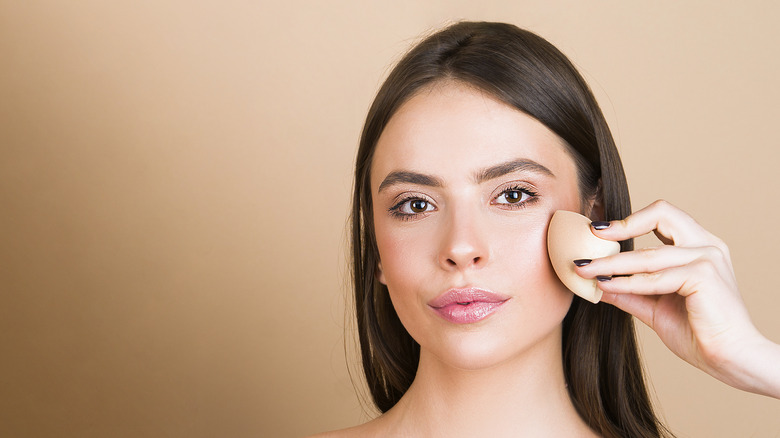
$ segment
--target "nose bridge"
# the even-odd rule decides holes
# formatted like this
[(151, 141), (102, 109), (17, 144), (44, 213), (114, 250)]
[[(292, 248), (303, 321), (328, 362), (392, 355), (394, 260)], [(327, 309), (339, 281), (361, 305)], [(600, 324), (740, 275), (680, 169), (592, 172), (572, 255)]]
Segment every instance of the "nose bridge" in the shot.
[(446, 223), (442, 231), (443, 235), (439, 257), (441, 266), (446, 269), (461, 269), (481, 267), (487, 263), (489, 254), (489, 247), (484, 223), (486, 219), (480, 209), (467, 205), (452, 205), (449, 209)]

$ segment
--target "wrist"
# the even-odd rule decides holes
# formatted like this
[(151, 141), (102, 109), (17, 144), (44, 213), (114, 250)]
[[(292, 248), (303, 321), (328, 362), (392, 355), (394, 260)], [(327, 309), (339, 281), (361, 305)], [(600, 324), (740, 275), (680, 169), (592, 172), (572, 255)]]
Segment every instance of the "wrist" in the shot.
[(780, 399), (780, 345), (776, 344), (759, 333), (744, 344), (744, 348), (738, 356), (730, 358), (729, 363), (726, 368), (732, 370), (731, 378), (722, 380), (739, 389), (775, 398)]

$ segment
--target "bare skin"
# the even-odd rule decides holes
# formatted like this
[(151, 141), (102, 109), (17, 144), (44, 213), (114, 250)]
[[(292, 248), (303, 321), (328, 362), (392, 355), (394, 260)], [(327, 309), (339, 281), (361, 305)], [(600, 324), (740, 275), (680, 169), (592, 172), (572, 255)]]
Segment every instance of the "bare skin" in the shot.
[[(546, 252), (546, 229), (553, 212), (559, 209), (582, 211), (575, 165), (562, 140), (537, 121), (473, 88), (453, 82), (436, 84), (409, 100), (393, 117), (380, 138), (372, 167), (372, 190), (377, 241), (381, 259), (379, 280), (387, 285), (396, 311), (407, 329), (421, 346), (421, 359), (414, 383), (392, 410), (361, 426), (320, 436), (466, 437), (492, 436), (596, 437), (576, 412), (568, 395), (562, 369), (561, 324), (573, 297), (554, 274)], [(450, 288), (477, 287), (511, 296), (501, 310), (474, 324), (453, 324), (433, 312), (427, 303)], [(437, 182), (433, 185), (397, 175), (424, 175)]]
[[(551, 271), (544, 243), (546, 227), (555, 209), (578, 211), (598, 220), (598, 203), (581, 206), (576, 187), (576, 173), (560, 139), (535, 120), (470, 87), (451, 82), (438, 83), (412, 98), (395, 114), (380, 139), (372, 167), (372, 185), (377, 243), (380, 253), (379, 279), (387, 285), (400, 320), (422, 348), (417, 376), (409, 390), (390, 411), (362, 425), (316, 436), (321, 437), (455, 437), (492, 436), (597, 437), (575, 411), (566, 390), (561, 361), (561, 323), (572, 297)], [(626, 218), (592, 230), (599, 237), (617, 241), (654, 232), (664, 244), (656, 248), (639, 250), (598, 259), (575, 269), (584, 278), (617, 275), (598, 285), (604, 292), (602, 301), (617, 306), (648, 325), (675, 354), (723, 382), (744, 390), (780, 399), (780, 347), (757, 332), (739, 295), (727, 246), (678, 209), (663, 201), (658, 201)], [(480, 286), (512, 296), (503, 310), (475, 324), (452, 324), (436, 316), (425, 303), (449, 287)], [(555, 177), (524, 168), (481, 182), (473, 177), (484, 169), (520, 158), (545, 166)], [(400, 171), (430, 176), (436, 185), (405, 180), (382, 186), (389, 174)], [(523, 191), (523, 187), (533, 187), (533, 195)]]
[(592, 279), (597, 275), (622, 275), (599, 285), (604, 292), (603, 301), (614, 305), (633, 315), (654, 330), (671, 351), (686, 361), (727, 384), (739, 389), (780, 399), (780, 346), (762, 336), (752, 323), (739, 293), (728, 249), (725, 243), (702, 227), (687, 214), (662, 199), (620, 221), (613, 221), (607, 229), (593, 229), (594, 234), (605, 239), (620, 240), (653, 232), (665, 245), (620, 254), (595, 260), (587, 266), (576, 268), (581, 276)]

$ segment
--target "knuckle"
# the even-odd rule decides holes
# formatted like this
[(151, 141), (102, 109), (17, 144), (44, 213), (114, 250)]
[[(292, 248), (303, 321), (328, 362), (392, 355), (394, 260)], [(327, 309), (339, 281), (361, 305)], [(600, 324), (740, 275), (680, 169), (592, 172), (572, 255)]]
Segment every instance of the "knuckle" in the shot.
[(641, 248), (640, 250), (636, 251), (640, 257), (642, 267), (640, 267), (644, 270), (648, 270), (653, 263), (655, 258), (659, 255), (659, 248), (655, 247), (648, 247), (646, 248)]
[(730, 258), (730, 251), (728, 245), (722, 240), (720, 238), (714, 237), (714, 241), (713, 245), (720, 250), (721, 254), (726, 258)]
[(659, 271), (654, 271), (652, 272), (644, 273), (643, 276), (645, 280), (650, 282), (653, 283), (659, 283), (662, 277), (662, 273)]
[(668, 202), (666, 200), (662, 199), (657, 199), (651, 204), (655, 206), (660, 206), (664, 204), (668, 204)]
[(651, 204), (653, 207), (662, 211), (667, 211), (676, 210), (676, 207), (675, 207), (669, 202), (664, 199), (658, 199)]
[(712, 242), (714, 243), (704, 248), (706, 256), (713, 261), (724, 262), (729, 259), (728, 247), (724, 243), (720, 242)]
[(695, 261), (691, 263), (693, 270), (700, 278), (707, 278), (716, 275), (717, 271), (715, 267), (711, 261), (699, 258)]
[(723, 255), (721, 251), (717, 246), (713, 245), (709, 245), (702, 248), (705, 254), (708, 258), (713, 259), (717, 258)]
[(665, 284), (667, 281), (662, 272), (656, 271), (652, 272), (644, 273), (632, 276), (637, 288), (649, 293), (657, 293), (666, 289)]

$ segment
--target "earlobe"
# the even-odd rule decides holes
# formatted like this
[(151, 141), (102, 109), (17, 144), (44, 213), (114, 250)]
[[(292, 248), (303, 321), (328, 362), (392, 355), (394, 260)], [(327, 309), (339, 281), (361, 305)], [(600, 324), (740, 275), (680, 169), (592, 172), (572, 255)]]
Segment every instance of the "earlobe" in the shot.
[(376, 273), (376, 277), (382, 285), (387, 285), (383, 271), (381, 261), (377, 263)]
[(601, 221), (606, 220), (605, 215), (603, 199), (603, 193), (601, 180), (599, 179), (597, 188), (596, 193), (587, 203), (588, 208), (584, 211), (584, 215), (588, 217), (593, 221)]
[(590, 210), (587, 216), (593, 221), (601, 221), (605, 220), (605, 216), (603, 203), (599, 200), (595, 199), (590, 203)]

